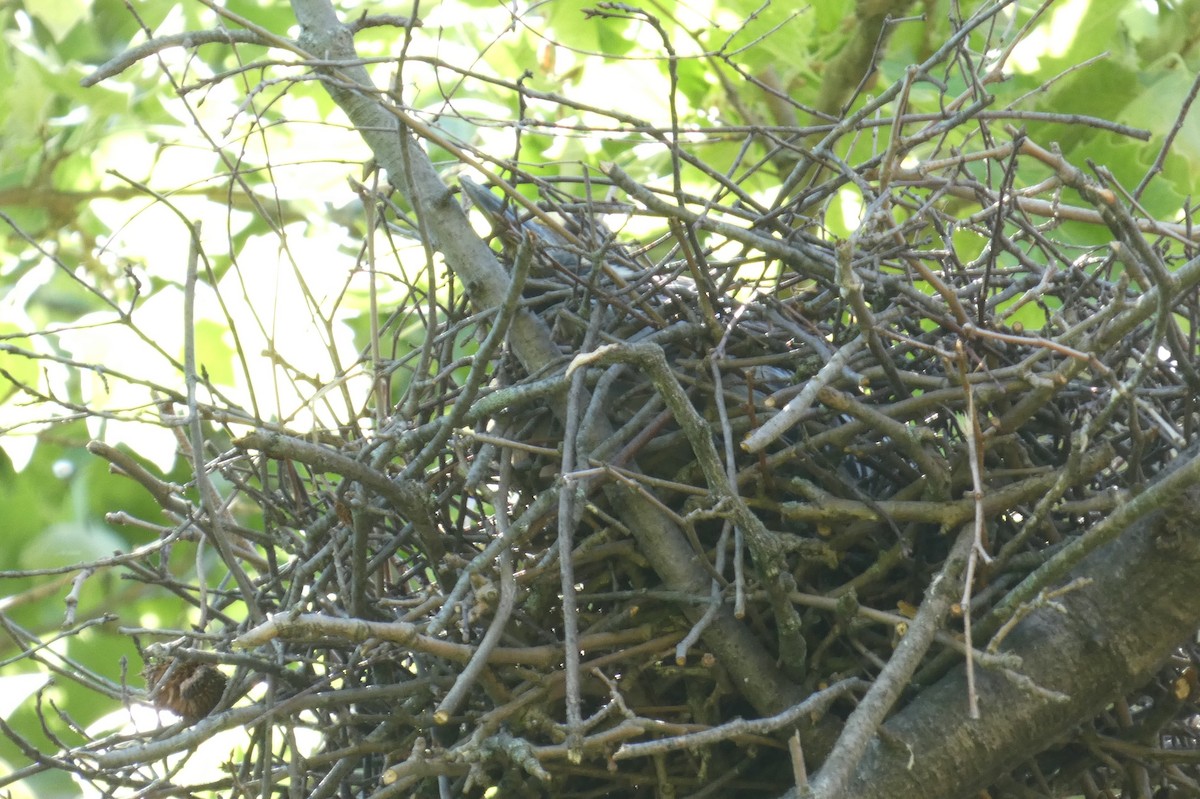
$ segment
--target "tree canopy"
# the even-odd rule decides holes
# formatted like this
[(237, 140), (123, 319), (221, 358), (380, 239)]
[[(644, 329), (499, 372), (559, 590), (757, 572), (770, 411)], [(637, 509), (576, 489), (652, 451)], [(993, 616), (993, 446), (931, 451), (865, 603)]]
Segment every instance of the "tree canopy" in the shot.
[(808, 5), (717, 0), (705, 4), (451, 0), (396, 8), (330, 0), (13, 1), (0, 7), (0, 303), (0, 787), (20, 795), (656, 796), (1137, 795), (1198, 793), (1195, 632), (1200, 623), (1197, 291), (1200, 275), (1191, 199), (1200, 187), (1200, 129), (1194, 118), (1200, 2), (822, 0)]

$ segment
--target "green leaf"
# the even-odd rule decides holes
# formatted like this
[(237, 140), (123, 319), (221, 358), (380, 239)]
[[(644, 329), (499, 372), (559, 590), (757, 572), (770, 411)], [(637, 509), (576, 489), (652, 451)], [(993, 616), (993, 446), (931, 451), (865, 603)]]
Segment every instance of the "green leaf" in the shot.
[(210, 319), (200, 319), (195, 324), (195, 343), (197, 367), (203, 369), (214, 384), (227, 386), (235, 383), (235, 353), (228, 340), (226, 325)]
[[(0, 350), (0, 404), (21, 395), (21, 386), (29, 386), (37, 389), (40, 384), (40, 370), (35, 360), (16, 353)], [(0, 343), (35, 353), (34, 343), (28, 336), (22, 335), (23, 331), (14, 324), (0, 321)]]
[(76, 564), (84, 564), (109, 557), (116, 551), (125, 548), (125, 542), (107, 527), (98, 523), (83, 521), (65, 521), (52, 525), (39, 535), (22, 553), (21, 562), (23, 568), (30, 569), (52, 568)]
[(89, 17), (89, 3), (84, 0), (55, 0), (55, 2), (33, 3), (26, 9), (30, 16), (45, 26), (53, 36), (55, 41), (60, 41), (83, 21)]

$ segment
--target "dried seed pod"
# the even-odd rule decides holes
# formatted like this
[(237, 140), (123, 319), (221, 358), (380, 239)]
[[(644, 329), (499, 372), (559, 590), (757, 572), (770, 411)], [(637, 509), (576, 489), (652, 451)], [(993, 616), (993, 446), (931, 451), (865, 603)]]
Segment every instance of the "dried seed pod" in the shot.
[(157, 708), (172, 711), (187, 721), (193, 722), (208, 716), (216, 706), (224, 692), (227, 682), (225, 675), (215, 667), (207, 664), (178, 661), (172, 657), (146, 663), (142, 672), (152, 704)]

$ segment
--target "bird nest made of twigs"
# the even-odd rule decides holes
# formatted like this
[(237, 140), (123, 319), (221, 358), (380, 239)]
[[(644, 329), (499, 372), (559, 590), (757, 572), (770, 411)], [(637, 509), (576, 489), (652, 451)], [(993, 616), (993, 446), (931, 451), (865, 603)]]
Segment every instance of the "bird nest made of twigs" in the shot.
[[(430, 378), (369, 435), (299, 436), (267, 425), (237, 440), (223, 470), (266, 513), (263, 531), (225, 529), (256, 574), (251, 590), (209, 594), (216, 618), (245, 601), (250, 617), (225, 644), (241, 690), (264, 678), (273, 687), (250, 705), (318, 733), (319, 744), (302, 755), (361, 793), (432, 795), (438, 776), (469, 792), (489, 787), (577, 797), (618, 784), (633, 795), (656, 785), (694, 792), (714, 783), (742, 795), (772, 795), (794, 778), (793, 730), (816, 763), (857, 696), (891, 653), (964, 534), (971, 540), (975, 635), (995, 635), (1007, 592), (1154, 474), (1190, 439), (1198, 379), (1194, 366), (1194, 263), (1164, 247), (1155, 249), (1101, 181), (1086, 181), (1019, 136), (993, 158), (1049, 165), (1100, 211), (1120, 241), (1069, 259), (1052, 220), (1039, 224), (1014, 200), (965, 220), (946, 209), (944, 199), (966, 191), (984, 203), (996, 193), (949, 165), (894, 174), (885, 188), (874, 165), (851, 176), (878, 190), (855, 234), (838, 242), (825, 235), (806, 199), (736, 229), (645, 191), (613, 168), (607, 176), (634, 204), (519, 209), (478, 184), (463, 191), (493, 225), (495, 251), (511, 274), (510, 306), (472, 315), (464, 306), (430, 328)], [(494, 333), (521, 317), (552, 342), (551, 356), (536, 370)], [(960, 613), (911, 683), (928, 684), (961, 658), (964, 629)], [(665, 231), (658, 242), (628, 241), (600, 223), (635, 208)], [(202, 711), (169, 697), (159, 705), (198, 719), (219, 693), (213, 680)], [(452, 343), (478, 342), (464, 361)], [(766, 721), (720, 724), (739, 715)]]

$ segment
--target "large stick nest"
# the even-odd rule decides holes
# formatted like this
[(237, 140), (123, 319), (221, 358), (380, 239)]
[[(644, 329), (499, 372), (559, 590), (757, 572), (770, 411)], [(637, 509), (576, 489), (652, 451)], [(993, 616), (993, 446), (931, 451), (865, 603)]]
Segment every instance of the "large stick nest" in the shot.
[[(498, 316), (455, 306), (431, 330), (424, 375), (377, 434), (320, 442), (265, 429), (243, 438), (223, 469), (266, 512), (268, 552), (248, 602), (271, 621), (248, 622), (206, 655), (238, 666), (225, 704), (265, 677), (273, 689), (251, 706), (321, 735), (305, 766), (369, 794), (378, 785), (432, 796), (439, 774), (458, 784), (580, 797), (616, 784), (631, 796), (668, 784), (688, 793), (714, 781), (741, 795), (773, 795), (793, 780), (785, 743), (797, 720), (637, 757), (624, 744), (703, 730), (737, 716), (767, 715), (832, 684), (825, 720), (845, 717), (859, 688), (886, 660), (962, 529), (981, 541), (971, 605), (980, 647), (997, 628), (988, 612), (1015, 584), (1162, 467), (1191, 435), (1197, 379), (1190, 362), (1164, 353), (1194, 352), (1192, 293), (1155, 277), (1183, 262), (1169, 247), (1151, 245), (1117, 210), (1113, 187), (1086, 180), (1018, 134), (985, 163), (1005, 186), (1028, 164), (1067, 178), (1110, 220), (1124, 247), (1074, 252), (1055, 242), (1058, 221), (1030, 214), (1034, 198), (1000, 191), (977, 179), (966, 158), (944, 160), (936, 169), (899, 170), (881, 187), (879, 162), (824, 176), (785, 209), (755, 218), (756, 236), (792, 250), (774, 258), (705, 230), (692, 214), (625, 204), (591, 205), (550, 193), (541, 211), (565, 236), (475, 185), (469, 191), (495, 228), (497, 253), (527, 273), (518, 302), (545, 321), (563, 357), (543, 373), (529, 374), (500, 346), (464, 363), (462, 343), (487, 337)], [(859, 232), (836, 246), (820, 240), (819, 199), (852, 178), (871, 198)], [(778, 673), (755, 690), (740, 689), (718, 617), (732, 613)], [(658, 217), (665, 232), (693, 223), (694, 236), (666, 234), (650, 248), (608, 233), (608, 222), (630, 213)], [(564, 637), (578, 647), (582, 722), (569, 739)], [(981, 255), (964, 264), (954, 243), (965, 235), (987, 240)], [(246, 599), (238, 592), (209, 593), (213, 619)], [(966, 221), (945, 209), (960, 194), (983, 207)], [(800, 725), (817, 754), (825, 726), (807, 717)], [(915, 685), (938, 677), (947, 659), (931, 656)], [(715, 220), (752, 211), (732, 204), (704, 217)], [(1166, 288), (1174, 316), (1146, 300)], [(953, 635), (944, 633), (941, 653), (959, 653)], [(780, 683), (796, 687), (794, 696), (768, 695)], [(632, 530), (630, 521), (649, 518), (661, 526)], [(1175, 234), (1153, 230), (1164, 246)]]
[[(432, 300), (414, 288), (412, 302), (381, 322), (380, 341), (417, 319), (428, 329), (425, 343), (389, 364), (393, 403), (318, 437), (265, 424), (227, 449), (215, 465), (264, 514), (263, 530), (244, 529), (199, 503), (188, 512), (247, 574), (202, 593), (211, 636), (166, 645), (148, 671), (157, 703), (199, 723), (167, 740), (248, 724), (255, 742), (216, 786), (234, 796), (289, 779), (303, 795), (437, 795), (479, 795), (488, 787), (554, 796), (698, 794), (707, 786), (734, 796), (775, 796), (794, 783), (800, 743), (811, 768), (893, 650), (962, 535), (971, 540), (969, 605), (980, 668), (1006, 668), (981, 651), (1016, 608), (1000, 604), (1012, 588), (1151, 478), (1193, 437), (1200, 377), (1194, 368), (1196, 313), (1190, 229), (1132, 217), (1121, 189), (1102, 169), (1087, 175), (1016, 130), (990, 129), (974, 107), (946, 119), (914, 123), (878, 157), (850, 166), (819, 147), (790, 161), (796, 191), (776, 209), (761, 206), (734, 185), (703, 198), (641, 187), (615, 167), (586, 183), (535, 184), (523, 173), (505, 174), (533, 203), (469, 182), (461, 196), (515, 282), (505, 308), (474, 308), (457, 285)], [(960, 604), (909, 685), (914, 692), (961, 662), (964, 631)], [(522, 314), (534, 314), (559, 355), (534, 368), (515, 357), (504, 336)], [(906, 153), (950, 126), (975, 125), (990, 143), (960, 154), (925, 148), (917, 165), (901, 166)], [(863, 198), (862, 220), (852, 235), (835, 238), (824, 225), (831, 198), (851, 187)], [(91, 778), (136, 784), (150, 749), (111, 749)], [(1085, 249), (1069, 244), (1062, 225), (1092, 226), (1112, 241)], [(643, 749), (637, 745), (703, 732), (737, 717), (776, 719)], [(1080, 758), (1098, 784), (1112, 778), (1115, 762)], [(217, 705), (220, 683), (199, 661), (221, 666), (231, 680)], [(1162, 720), (1160, 733), (1184, 735), (1183, 721)]]

